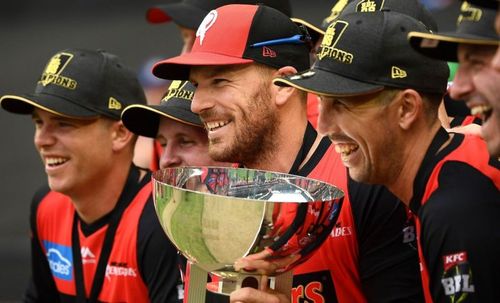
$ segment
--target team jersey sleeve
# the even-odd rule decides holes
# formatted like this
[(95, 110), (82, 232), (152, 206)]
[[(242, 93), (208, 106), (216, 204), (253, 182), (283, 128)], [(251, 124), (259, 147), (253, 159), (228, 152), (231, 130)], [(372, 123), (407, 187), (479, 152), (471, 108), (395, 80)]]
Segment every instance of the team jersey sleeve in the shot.
[(177, 303), (182, 302), (182, 284), (178, 261), (177, 251), (165, 234), (156, 216), (151, 196), (144, 209), (139, 222), (137, 247), (138, 255), (138, 262), (141, 274), (147, 286), (151, 302), (160, 302)]
[(451, 161), (444, 164), (438, 176), (438, 186), (424, 205), (420, 207), (418, 215), (421, 223), (421, 244), (429, 274), (431, 294), (435, 302), (498, 302), (500, 294), (500, 192), (491, 179), (476, 169), (464, 163)]
[(421, 284), (414, 222), (406, 206), (384, 187), (357, 183), (349, 178), (348, 189), (350, 196), (357, 232), (359, 256), (359, 272), (363, 291), (368, 302), (423, 302), (423, 295)]
[(42, 187), (33, 197), (30, 209), (30, 224), (31, 246), (31, 263), (32, 275), (23, 298), (23, 302), (59, 302), (59, 295), (52, 276), (47, 259), (40, 244), (37, 231), (37, 210), (39, 205), (43, 198), (49, 191), (49, 187)]

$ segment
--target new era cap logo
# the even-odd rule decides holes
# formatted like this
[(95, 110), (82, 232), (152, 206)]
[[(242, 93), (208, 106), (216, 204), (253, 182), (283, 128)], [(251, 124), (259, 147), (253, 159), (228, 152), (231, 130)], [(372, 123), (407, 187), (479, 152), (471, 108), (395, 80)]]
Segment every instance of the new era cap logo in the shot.
[(395, 79), (398, 78), (403, 78), (407, 77), (407, 72), (402, 69), (398, 67), (394, 66), (392, 66), (391, 71), (391, 78)]
[(323, 60), (325, 57), (345, 63), (350, 64), (355, 56), (353, 54), (341, 49), (335, 48), (341, 38), (343, 34), (349, 25), (348, 23), (344, 21), (339, 20), (333, 22), (327, 29), (323, 38), (320, 49), (317, 54), (319, 60)]
[(44, 71), (39, 81), (43, 86), (50, 84), (56, 85), (70, 89), (75, 89), (77, 85), (77, 82), (71, 78), (62, 76), (61, 73), (63, 71), (73, 58), (73, 54), (61, 52), (52, 57), (46, 66)]
[(112, 97), (110, 97), (108, 103), (108, 109), (119, 110), (123, 109), (122, 108), (122, 104), (116, 99)]
[(208, 30), (215, 22), (218, 16), (218, 14), (216, 10), (211, 10), (205, 17), (199, 26), (197, 30), (196, 35), (197, 39), (199, 36), (199, 42), (201, 46)]
[(457, 21), (457, 25), (458, 25), (463, 21), (477, 22), (481, 20), (482, 14), (482, 10), (478, 8), (472, 7), (468, 2), (464, 1), (461, 6), (461, 13), (458, 18)]
[(262, 50), (262, 55), (265, 57), (272, 57), (272, 58), (276, 57), (276, 52), (273, 50), (265, 46), (264, 46)]

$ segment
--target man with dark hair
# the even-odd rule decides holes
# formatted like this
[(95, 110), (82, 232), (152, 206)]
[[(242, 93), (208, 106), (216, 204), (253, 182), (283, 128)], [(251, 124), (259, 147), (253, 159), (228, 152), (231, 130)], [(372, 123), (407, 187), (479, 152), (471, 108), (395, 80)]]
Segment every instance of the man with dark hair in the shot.
[(276, 79), (275, 83), (284, 87), (291, 86), (322, 95), (319, 128), (331, 139), (353, 179), (357, 181), (384, 185), (417, 215), (417, 234), (422, 272), (422, 279), (426, 302), (493, 302), (500, 296), (498, 274), (500, 267), (497, 257), (500, 247), (500, 222), (496, 219), (500, 214), (500, 174), (498, 161), (489, 157), (484, 143), (479, 137), (448, 133), (443, 129), (437, 115), (439, 102), (446, 89), (448, 70), (446, 63), (425, 57), (415, 52), (408, 43), (407, 36), (410, 31), (429, 32), (421, 23), (410, 17), (392, 11), (383, 11), (370, 14), (347, 14), (330, 25), (318, 53), (318, 60), (312, 69), (295, 75)]
[[(291, 173), (318, 179), (335, 184), (347, 192), (338, 223), (324, 244), (311, 259), (294, 270), (294, 288), (291, 294), (281, 294), (281, 302), (298, 302), (354, 302), (402, 300), (408, 302), (420, 302), (422, 298), (419, 285), (417, 255), (412, 245), (414, 237), (406, 208), (383, 187), (360, 184), (351, 180), (328, 139), (321, 137), (307, 121), (306, 110), (306, 94), (293, 88), (282, 88), (272, 85), (272, 79), (277, 76), (291, 74), (309, 68), (310, 39), (306, 31), (292, 22), (286, 15), (266, 6), (240, 5), (227, 5), (210, 12), (201, 24), (192, 52), (157, 63), (152, 72), (159, 77), (169, 79), (190, 79), (197, 87), (192, 103), (192, 111), (199, 114), (208, 132), (210, 156), (216, 160), (240, 163), (245, 167)], [(232, 301), (251, 302), (275, 300), (274, 295), (250, 288), (242, 288), (231, 295)]]
[(132, 161), (136, 136), (124, 127), (119, 117), (125, 106), (135, 103), (145, 104), (145, 96), (133, 72), (114, 55), (107, 52), (76, 49), (67, 49), (58, 52), (49, 60), (33, 94), (3, 96), (0, 100), (3, 109), (14, 113), (31, 115), (35, 126), (34, 144), (42, 159), (48, 179), (48, 185), (38, 190), (32, 201), (30, 221), (31, 227), (32, 280), (24, 298), (26, 302), (179, 302), (180, 297), (178, 287), (181, 283), (177, 263), (176, 250), (163, 232), (155, 213), (151, 193), (151, 174), (134, 166)]
[[(492, 71), (491, 64), (496, 51), (500, 44), (500, 40), (494, 26), (498, 5), (498, 1), (477, 1), (484, 6), (462, 2), (460, 15), (458, 15), (456, 32), (433, 33), (413, 32), (409, 34), (411, 46), (416, 50), (424, 55), (441, 60), (460, 62), (452, 85), (449, 90), (451, 98), (459, 100), (464, 100), (470, 109), (472, 114), (481, 118), (483, 122), (481, 129), (481, 135), (487, 142), (490, 153), (496, 156), (500, 155), (500, 136), (498, 136), (500, 125), (498, 113), (493, 114), (491, 99), (484, 96), (476, 86), (486, 89), (485, 94), (496, 95), (496, 87), (500, 83), (494, 81), (495, 75), (489, 75)], [(485, 72), (487, 76), (479, 76), (485, 79), (475, 84), (474, 77)]]

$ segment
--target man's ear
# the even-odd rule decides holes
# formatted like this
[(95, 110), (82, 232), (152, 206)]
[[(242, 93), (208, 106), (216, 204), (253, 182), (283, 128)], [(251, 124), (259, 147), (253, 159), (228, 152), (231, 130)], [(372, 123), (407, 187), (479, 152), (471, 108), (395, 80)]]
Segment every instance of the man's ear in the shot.
[(111, 136), (112, 136), (113, 148), (114, 151), (119, 151), (127, 147), (132, 139), (134, 135), (131, 131), (130, 131), (123, 125), (122, 121), (118, 121), (113, 123)]
[(398, 115), (397, 117), (399, 126), (403, 129), (406, 130), (410, 129), (415, 123), (415, 122), (420, 115), (423, 115), (424, 107), (424, 101), (418, 92), (412, 89), (406, 89), (401, 92), (396, 96), (398, 104)]
[[(275, 97), (276, 106), (281, 106), (285, 104), (291, 97), (295, 92), (296, 94), (296, 88), (294, 88), (290, 86), (281, 86), (273, 85), (273, 89), (275, 90), (276, 99)], [(273, 75), (273, 79), (280, 77), (296, 74), (298, 72), (297, 71), (294, 67), (290, 66), (286, 66), (277, 70)]]

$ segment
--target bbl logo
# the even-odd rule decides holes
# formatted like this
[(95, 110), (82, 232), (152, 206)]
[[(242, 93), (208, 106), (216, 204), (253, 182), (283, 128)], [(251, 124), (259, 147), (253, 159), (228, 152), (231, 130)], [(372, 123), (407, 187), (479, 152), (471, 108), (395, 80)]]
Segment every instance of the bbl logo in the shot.
[(65, 53), (59, 53), (51, 58), (44, 71), (39, 82), (44, 86), (49, 84), (53, 84), (64, 87), (70, 89), (75, 89), (77, 85), (76, 81), (70, 78), (62, 76), (61, 73), (71, 61), (73, 57), (73, 54)]
[(475, 289), (472, 279), (472, 271), (468, 260), (467, 253), (466, 251), (443, 256), (444, 272), (441, 281), (445, 295), (449, 297), (451, 302), (460, 302), (466, 299), (469, 293), (473, 293)]
[(318, 57), (320, 61), (326, 57), (348, 64), (352, 63), (354, 57), (352, 53), (336, 48), (336, 46), (345, 31), (349, 25), (348, 23), (344, 21), (339, 20), (332, 23), (327, 29), (324, 36), (322, 41), (320, 50), (318, 52)]

